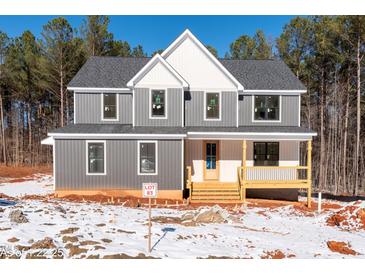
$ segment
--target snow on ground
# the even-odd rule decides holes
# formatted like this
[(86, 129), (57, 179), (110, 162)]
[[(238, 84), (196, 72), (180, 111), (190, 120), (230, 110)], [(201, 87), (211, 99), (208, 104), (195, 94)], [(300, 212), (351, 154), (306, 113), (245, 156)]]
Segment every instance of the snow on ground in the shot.
[(24, 181), (23, 182), (5, 183), (0, 180), (0, 192), (9, 196), (16, 197), (20, 197), (26, 195), (45, 195), (53, 193), (53, 177), (50, 175), (35, 174), (35, 175)]
[[(194, 214), (211, 211), (212, 207), (185, 210), (181, 209), (155, 208), (152, 212), (154, 219), (152, 230), (153, 236), (152, 241), (153, 249), (150, 254), (146, 251), (147, 243), (147, 208), (134, 208), (96, 203), (84, 203), (68, 202), (56, 199), (43, 200), (31, 200), (19, 199), (15, 206), (0, 207), (0, 259), (3, 251), (25, 258), (37, 252), (37, 255), (49, 257), (60, 252), (66, 257), (78, 258), (83, 257), (100, 257), (109, 256), (118, 258), (149, 256), (161, 258), (197, 258), (220, 257), (245, 258), (260, 258), (279, 250), (285, 257), (302, 258), (365, 258), (365, 230), (353, 231), (345, 231), (335, 226), (328, 226), (325, 221), (335, 210), (328, 210), (320, 214), (316, 213), (299, 211), (291, 205), (273, 208), (247, 207), (232, 208), (228, 211), (217, 207), (212, 208), (221, 212), (225, 223), (185, 223), (180, 220), (189, 214)], [(52, 187), (45, 190), (44, 186), (52, 184), (52, 177), (44, 177), (38, 182), (28, 182), (29, 189), (22, 184), (0, 185), (0, 191), (8, 195), (22, 196), (26, 188), (33, 194), (45, 194), (50, 192)], [(346, 255), (331, 251), (327, 245), (328, 240), (348, 243), (357, 255)], [(10, 221), (9, 214), (16, 209), (22, 210), (29, 222), (25, 223), (15, 223)], [(45, 250), (35, 249), (34, 243), (49, 236), (53, 241), (55, 246)]]

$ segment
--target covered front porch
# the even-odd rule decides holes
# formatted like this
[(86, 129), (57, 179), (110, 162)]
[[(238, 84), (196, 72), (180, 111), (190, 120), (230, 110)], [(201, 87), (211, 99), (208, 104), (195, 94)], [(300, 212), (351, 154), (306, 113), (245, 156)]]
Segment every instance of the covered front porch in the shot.
[[(311, 158), (312, 144), (311, 137), (303, 138), (290, 138), (286, 137), (274, 138), (245, 138), (241, 139), (233, 138), (217, 138), (212, 138), (189, 139), (185, 141), (185, 147), (186, 187), (189, 191), (189, 201), (194, 202), (246, 202), (247, 189), (307, 189), (307, 206), (311, 207)], [(307, 153), (300, 155), (300, 149), (305, 149)]]

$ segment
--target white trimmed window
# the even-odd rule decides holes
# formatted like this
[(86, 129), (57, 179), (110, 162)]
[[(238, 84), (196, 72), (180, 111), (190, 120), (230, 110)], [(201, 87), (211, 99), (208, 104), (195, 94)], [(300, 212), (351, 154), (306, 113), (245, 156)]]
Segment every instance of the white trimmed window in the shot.
[(138, 144), (138, 174), (141, 175), (157, 175), (157, 141), (139, 141)]
[(118, 120), (118, 110), (119, 106), (118, 101), (118, 94), (116, 93), (103, 93), (102, 96), (102, 120)]
[(220, 93), (218, 92), (206, 92), (205, 95), (205, 101), (204, 99), (205, 105), (205, 119), (208, 120), (218, 120), (220, 119), (220, 115), (221, 109), (220, 111), (221, 106)]
[(280, 121), (280, 101), (281, 99), (279, 95), (255, 95), (254, 98), (254, 121)]
[(167, 108), (166, 99), (166, 91), (162, 89), (156, 89), (154, 90), (150, 90), (150, 114), (151, 118), (165, 118), (167, 117), (166, 112), (167, 111), (166, 106)]
[(106, 143), (105, 141), (86, 141), (86, 163), (87, 163), (86, 167), (87, 175), (105, 175), (106, 173), (106, 155), (105, 151)]

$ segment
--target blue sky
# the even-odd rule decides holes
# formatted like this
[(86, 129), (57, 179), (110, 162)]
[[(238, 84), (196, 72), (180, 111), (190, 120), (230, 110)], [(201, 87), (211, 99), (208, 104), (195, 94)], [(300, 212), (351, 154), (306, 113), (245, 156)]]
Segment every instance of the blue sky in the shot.
[[(283, 26), (296, 16), (190, 16), (124, 16), (110, 16), (110, 20), (109, 31), (114, 34), (115, 39), (126, 40), (133, 46), (141, 44), (146, 52), (149, 54), (158, 49), (164, 49), (183, 31), (188, 28), (205, 44), (214, 46), (218, 51), (220, 57), (223, 57), (225, 53), (229, 50), (229, 44), (243, 34), (253, 35), (257, 29), (262, 29), (269, 38), (273, 40), (280, 35)], [(39, 38), (43, 25), (56, 16), (0, 16), (0, 30), (7, 33), (11, 37), (19, 36), (25, 30), (30, 30)], [(78, 29), (85, 17), (83, 16), (65, 16), (72, 26)]]

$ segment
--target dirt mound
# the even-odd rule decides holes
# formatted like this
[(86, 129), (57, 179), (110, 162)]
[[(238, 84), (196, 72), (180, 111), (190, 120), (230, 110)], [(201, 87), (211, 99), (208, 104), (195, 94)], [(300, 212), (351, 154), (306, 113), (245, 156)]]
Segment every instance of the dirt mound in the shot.
[(63, 243), (72, 242), (70, 243), (78, 242), (79, 240), (77, 236), (63, 236), (62, 239)]
[(21, 210), (14, 210), (10, 212), (9, 217), (11, 222), (18, 223), (28, 223), (29, 221), (27, 217), (25, 215)]
[(351, 231), (365, 230), (365, 201), (357, 201), (335, 212), (328, 217), (326, 221), (327, 225), (332, 226), (336, 226), (344, 230)]
[(11, 243), (17, 242), (20, 240), (18, 238), (14, 237), (10, 238), (7, 240), (7, 241)]
[(203, 208), (197, 213), (193, 219), (196, 223), (226, 223), (230, 220), (229, 217), (227, 210), (223, 209), (219, 206), (214, 206), (208, 209), (204, 208)]
[(99, 244), (99, 242), (91, 240), (83, 240), (85, 241), (81, 241), (80, 244), (81, 246), (90, 245), (95, 245)]
[(10, 166), (0, 165), (0, 177), (15, 178), (21, 178), (29, 176), (33, 176), (33, 175), (41, 173), (42, 174), (52, 174), (52, 167), (51, 165), (39, 166), (32, 167), (26, 166)]
[(182, 221), (181, 218), (177, 217), (161, 216), (155, 216), (151, 218), (151, 221), (154, 222), (162, 224), (181, 224)]
[(349, 243), (333, 241), (328, 241), (327, 244), (328, 248), (333, 252), (335, 252), (348, 255), (356, 255), (360, 254), (358, 253), (352, 249), (351, 250), (351, 245), (347, 244)]
[(230, 215), (226, 209), (224, 209), (217, 205), (211, 207), (201, 207), (194, 211), (189, 211), (184, 214), (180, 217), (164, 216), (154, 216), (151, 221), (166, 224), (179, 224), (187, 226), (194, 226), (199, 224), (216, 223), (227, 223), (231, 221)]
[(7, 199), (11, 200), (14, 199), (14, 198), (7, 195), (3, 193), (0, 193), (0, 198), (3, 199)]
[(72, 257), (76, 255), (83, 254), (81, 253), (85, 253), (89, 250), (85, 248), (80, 248), (80, 247), (76, 245), (72, 245), (70, 246), (69, 247), (69, 256)]
[(265, 254), (260, 257), (263, 259), (279, 259), (290, 258), (294, 258), (295, 256), (294, 254), (290, 254), (286, 255), (280, 250), (276, 249), (278, 250), (269, 251), (265, 251), (264, 253)]
[(30, 195), (25, 195), (21, 197), (23, 201), (24, 200), (40, 200), (44, 202), (48, 202), (50, 198), (53, 198), (53, 194), (45, 195), (40, 195), (32, 194), (28, 194)]
[(79, 230), (79, 228), (77, 227), (69, 227), (69, 228), (61, 230), (60, 233), (61, 234), (71, 234)]
[(132, 256), (122, 253), (120, 254), (115, 254), (107, 255), (103, 256), (103, 259), (158, 259), (158, 258), (150, 256), (149, 256), (144, 255), (146, 254), (140, 253), (136, 256)]
[(33, 249), (52, 249), (56, 248), (56, 246), (51, 238), (47, 237), (45, 237), (45, 238), (36, 242), (32, 244), (30, 248)]

